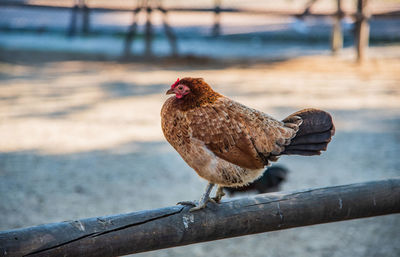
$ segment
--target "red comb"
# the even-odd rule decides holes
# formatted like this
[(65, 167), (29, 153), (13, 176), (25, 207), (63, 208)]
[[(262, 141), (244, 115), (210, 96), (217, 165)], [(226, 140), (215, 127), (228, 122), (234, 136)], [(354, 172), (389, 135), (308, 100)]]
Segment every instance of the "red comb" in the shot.
[(175, 83), (171, 85), (171, 87), (172, 89), (176, 87), (178, 84), (180, 80), (178, 79), (180, 78), (178, 78)]

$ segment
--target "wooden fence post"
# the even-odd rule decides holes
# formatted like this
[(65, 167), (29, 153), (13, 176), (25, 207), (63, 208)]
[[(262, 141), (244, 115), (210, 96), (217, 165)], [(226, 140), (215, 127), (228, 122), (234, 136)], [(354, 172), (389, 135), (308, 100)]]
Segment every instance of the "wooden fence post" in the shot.
[(357, 55), (357, 60), (358, 62), (362, 62), (366, 57), (366, 48), (368, 47), (369, 37), (369, 29), (368, 18), (369, 18), (367, 6), (368, 6), (368, 0), (358, 0), (357, 3), (357, 9), (355, 27), (355, 44)]
[(133, 11), (133, 15), (132, 19), (133, 19), (132, 23), (129, 28), (125, 38), (124, 43), (123, 58), (128, 58), (131, 54), (132, 43), (133, 43), (135, 35), (136, 35), (137, 27), (137, 18), (138, 14), (142, 8), (142, 6), (138, 5)]
[(343, 46), (343, 35), (341, 23), (344, 14), (342, 10), (341, 4), (342, 0), (337, 0), (337, 11), (335, 16), (334, 19), (332, 31), (331, 42), (331, 49), (333, 54), (336, 54)]
[(146, 57), (150, 57), (152, 54), (152, 43), (153, 37), (152, 18), (152, 13), (153, 9), (152, 2), (151, 0), (147, 0), (146, 3), (146, 8), (145, 6), (146, 14), (145, 33), (145, 55)]
[(90, 26), (90, 10), (85, 0), (83, 0), (81, 1), (82, 17), (82, 33), (86, 35), (89, 34)]
[(71, 9), (71, 14), (69, 27), (67, 35), (68, 37), (72, 37), (75, 36), (76, 33), (77, 21), (79, 9), (79, 6), (77, 1)]
[(177, 40), (176, 36), (173, 31), (173, 29), (169, 26), (167, 18), (167, 10), (165, 9), (161, 6), (161, 2), (159, 2), (159, 6), (158, 9), (163, 15), (163, 22), (164, 30), (166, 34), (168, 40), (171, 47), (171, 50), (172, 56), (176, 56), (178, 55), (178, 51)]
[(212, 30), (212, 35), (215, 37), (220, 35), (220, 29), (221, 11), (221, 0), (215, 0), (214, 19), (214, 24)]

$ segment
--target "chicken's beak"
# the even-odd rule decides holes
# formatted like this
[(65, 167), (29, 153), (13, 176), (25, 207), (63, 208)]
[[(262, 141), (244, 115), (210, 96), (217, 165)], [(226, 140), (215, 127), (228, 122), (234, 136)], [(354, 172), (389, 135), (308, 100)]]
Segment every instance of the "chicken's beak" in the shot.
[(175, 93), (173, 89), (169, 89), (166, 93), (166, 95), (170, 94), (174, 94)]

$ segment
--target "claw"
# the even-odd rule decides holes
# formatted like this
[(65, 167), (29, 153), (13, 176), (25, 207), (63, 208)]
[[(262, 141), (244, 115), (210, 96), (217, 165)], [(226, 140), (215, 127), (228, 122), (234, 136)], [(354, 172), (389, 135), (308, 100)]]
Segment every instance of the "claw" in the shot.
[(216, 204), (215, 200), (210, 198), (206, 199), (203, 199), (205, 200), (200, 202), (198, 201), (181, 201), (177, 203), (177, 205), (192, 206), (194, 207), (190, 209), (189, 208), (189, 212), (191, 212), (202, 209), (206, 207), (208, 202), (212, 202), (212, 203)]
[(214, 198), (210, 198), (209, 197), (208, 202), (211, 202), (215, 204), (219, 204), (218, 203)]
[(188, 211), (191, 212), (195, 211), (200, 210), (206, 207), (208, 202), (214, 202), (215, 204), (215, 201), (210, 198), (206, 198), (208, 199), (201, 199), (199, 203), (195, 205), (193, 205), (195, 206)]
[(215, 197), (212, 198), (212, 200), (216, 203), (220, 203), (221, 200), (224, 195), (225, 197), (225, 193), (223, 191), (223, 187), (219, 186), (217, 191)]
[(193, 212), (199, 210), (200, 210), (206, 207), (206, 204), (202, 204), (204, 205), (199, 205), (194, 207), (190, 209), (189, 208), (189, 212)]
[(198, 206), (197, 201), (181, 201), (176, 204), (178, 205), (193, 206), (197, 206), (197, 204)]
[(221, 200), (222, 197), (218, 197), (216, 196), (210, 199), (210, 201), (212, 201), (214, 203), (219, 204)]
[(205, 208), (208, 202), (218, 203), (215, 200), (210, 198), (209, 195), (214, 185), (215, 184), (209, 183), (207, 186), (206, 191), (201, 198), (200, 201), (181, 201), (176, 204), (195, 206), (189, 210), (191, 212)]

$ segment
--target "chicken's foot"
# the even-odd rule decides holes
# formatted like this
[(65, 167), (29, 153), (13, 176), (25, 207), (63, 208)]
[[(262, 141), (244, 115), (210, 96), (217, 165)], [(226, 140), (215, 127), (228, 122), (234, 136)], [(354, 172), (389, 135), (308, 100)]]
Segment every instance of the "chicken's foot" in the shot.
[(225, 197), (225, 194), (223, 190), (223, 187), (219, 185), (216, 193), (215, 197), (212, 198), (212, 201), (213, 199), (216, 203), (220, 203), (221, 200), (224, 195)]
[(214, 184), (213, 183), (209, 183), (206, 188), (206, 190), (204, 194), (202, 196), (199, 201), (183, 201), (176, 203), (179, 204), (184, 205), (188, 205), (195, 206), (189, 210), (191, 212), (205, 208), (208, 202), (210, 201), (215, 203), (215, 200), (210, 198), (210, 196), (209, 196), (214, 186)]

